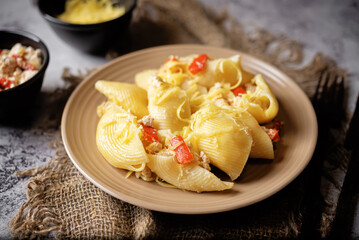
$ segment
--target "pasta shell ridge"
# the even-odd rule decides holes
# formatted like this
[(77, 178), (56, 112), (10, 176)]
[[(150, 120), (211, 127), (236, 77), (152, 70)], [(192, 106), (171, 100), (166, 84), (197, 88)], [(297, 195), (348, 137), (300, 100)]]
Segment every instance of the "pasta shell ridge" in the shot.
[(186, 190), (199, 192), (210, 191), (222, 191), (233, 187), (233, 183), (229, 182), (221, 181), (219, 178), (209, 171), (199, 166), (197, 161), (186, 165), (182, 165), (176, 162), (173, 156), (159, 155), (149, 155), (149, 160), (148, 167), (154, 172), (162, 179), (178, 188)]
[(126, 110), (128, 110), (132, 113), (139, 118), (141, 118), (146, 115), (148, 115), (148, 111), (147, 106), (148, 105), (147, 98), (147, 92), (141, 88), (134, 84), (118, 82), (100, 80), (95, 83), (96, 89), (102, 93), (111, 101), (121, 106)]
[(96, 135), (96, 142), (98, 149), (104, 158), (111, 164), (116, 167), (131, 170), (139, 169), (137, 165), (141, 165), (149, 161), (140, 138), (140, 131), (133, 121), (134, 117), (129, 114), (129, 113), (118, 107), (114, 107), (107, 110), (98, 123)]

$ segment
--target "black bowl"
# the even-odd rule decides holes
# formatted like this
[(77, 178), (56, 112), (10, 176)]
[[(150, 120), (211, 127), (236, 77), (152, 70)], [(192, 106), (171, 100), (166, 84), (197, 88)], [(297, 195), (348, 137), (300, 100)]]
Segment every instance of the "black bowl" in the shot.
[(45, 20), (46, 20), (57, 35), (68, 44), (82, 51), (90, 53), (103, 53), (115, 44), (116, 41), (126, 34), (132, 15), (133, 10), (136, 6), (136, 0), (120, 0), (118, 4), (125, 7), (125, 14), (119, 17), (109, 21), (93, 24), (74, 24), (62, 21), (55, 17), (64, 12), (64, 9), (66, 0), (38, 0), (37, 4), (40, 11)]
[(0, 92), (0, 120), (5, 119), (9, 119), (16, 116), (20, 116), (21, 118), (22, 113), (27, 112), (31, 107), (35, 101), (41, 89), (45, 72), (47, 68), (49, 61), (49, 52), (46, 46), (41, 39), (34, 35), (30, 33), (22, 31), (16, 30), (4, 29), (0, 29), (0, 49), (11, 49), (16, 43), (20, 43), (25, 46), (30, 46), (36, 49), (41, 49), (42, 55), (42, 65), (37, 74), (35, 75), (27, 81), (19, 85), (9, 89)]

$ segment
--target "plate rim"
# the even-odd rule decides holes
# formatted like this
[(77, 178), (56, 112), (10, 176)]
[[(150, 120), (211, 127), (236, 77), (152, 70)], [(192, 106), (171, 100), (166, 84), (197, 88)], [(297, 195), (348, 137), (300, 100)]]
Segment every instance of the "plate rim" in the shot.
[[(298, 177), (308, 165), (312, 158), (316, 146), (318, 135), (318, 131), (317, 118), (313, 107), (308, 97), (296, 82), (285, 73), (270, 63), (264, 61), (254, 56), (234, 49), (198, 44), (170, 44), (146, 48), (125, 54), (114, 59), (98, 67), (82, 80), (80, 84), (75, 88), (68, 99), (64, 108), (61, 120), (61, 136), (65, 150), (73, 164), (86, 178), (88, 180), (105, 192), (118, 199), (137, 206), (160, 212), (180, 214), (186, 214), (190, 215), (195, 214), (208, 214), (228, 211), (249, 206), (264, 200), (274, 195), (283, 189)], [(66, 124), (66, 119), (69, 113), (70, 107), (77, 94), (81, 89), (92, 77), (108, 67), (115, 64), (119, 61), (123, 61), (127, 58), (131, 58), (144, 53), (152, 51), (158, 51), (166, 49), (172, 49), (175, 48), (209, 48), (221, 51), (230, 51), (237, 52), (240, 56), (244, 56), (247, 58), (251, 58), (263, 65), (275, 70), (277, 75), (278, 73), (295, 85), (300, 95), (304, 96), (305, 104), (309, 107), (308, 112), (313, 122), (313, 140), (316, 144), (310, 145), (308, 157), (302, 167), (295, 172), (286, 182), (279, 185), (270, 192), (240, 206), (234, 206), (203, 210), (195, 210), (188, 211), (182, 208), (171, 207), (171, 209), (161, 207), (161, 205), (143, 200), (120, 193), (115, 196), (114, 193), (99, 183), (83, 169), (79, 166), (67, 141)], [(132, 203), (134, 199), (137, 203)]]

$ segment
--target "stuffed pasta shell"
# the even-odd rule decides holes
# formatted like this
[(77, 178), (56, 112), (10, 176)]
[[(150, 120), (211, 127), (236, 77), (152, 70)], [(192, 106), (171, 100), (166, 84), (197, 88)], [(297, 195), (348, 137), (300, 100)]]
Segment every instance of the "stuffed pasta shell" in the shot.
[(171, 184), (180, 189), (198, 192), (209, 191), (222, 191), (233, 187), (233, 182), (229, 182), (220, 180), (216, 175), (204, 168), (200, 166), (198, 162), (194, 161), (188, 164), (184, 165), (179, 164), (172, 155), (157, 154), (159, 155), (149, 155), (149, 161), (148, 165), (151, 170), (159, 177), (166, 182)]
[(101, 81), (96, 81), (95, 88), (102, 93), (111, 101), (122, 107), (126, 110), (128, 110), (137, 117), (141, 118), (146, 115), (148, 115), (148, 111), (147, 107), (148, 101), (146, 96), (147, 92), (134, 84), (122, 83), (123, 82)]
[(184, 90), (176, 86), (171, 85), (158, 77), (152, 78), (150, 86), (148, 90), (148, 101), (149, 99), (148, 109), (151, 116), (154, 120), (155, 127), (160, 130), (167, 129), (171, 130), (173, 132), (182, 130), (184, 126), (188, 125), (191, 114), (189, 100)]
[(253, 140), (249, 156), (251, 158), (253, 158), (274, 159), (274, 153), (273, 144), (270, 138), (263, 128), (262, 128), (256, 120), (249, 112), (245, 111), (238, 111), (234, 114), (236, 115), (236, 120), (239, 121), (247, 126), (251, 135)]
[(136, 117), (115, 104), (108, 104), (103, 111), (102, 109), (103, 114), (100, 119), (97, 127), (96, 140), (97, 148), (106, 160), (111, 164), (116, 167), (133, 171), (139, 171), (143, 170), (148, 160), (147, 154), (141, 141), (141, 132), (138, 127)]
[(255, 117), (257, 121), (261, 124), (268, 122), (274, 119), (278, 112), (279, 106), (276, 98), (272, 92), (268, 85), (260, 74), (257, 74), (251, 81), (248, 85), (249, 91), (234, 100), (234, 106), (240, 108), (244, 108)]
[(219, 107), (212, 105), (208, 105), (197, 112), (193, 118), (192, 128), (199, 150), (204, 152), (210, 159), (210, 163), (222, 170), (233, 180), (237, 179), (241, 173), (248, 159), (251, 149), (253, 140), (251, 135), (247, 126), (240, 121), (236, 121), (235, 116), (225, 111), (222, 111)]

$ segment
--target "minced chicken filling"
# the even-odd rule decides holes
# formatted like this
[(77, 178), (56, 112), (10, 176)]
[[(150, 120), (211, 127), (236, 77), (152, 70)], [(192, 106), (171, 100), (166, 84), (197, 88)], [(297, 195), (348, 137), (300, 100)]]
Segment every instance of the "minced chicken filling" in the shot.
[(37, 73), (40, 68), (42, 64), (41, 53), (41, 49), (35, 49), (30, 46), (26, 47), (19, 43), (17, 43), (10, 49), (0, 49), (0, 91), (6, 90), (13, 87), (17, 86), (27, 81)]

